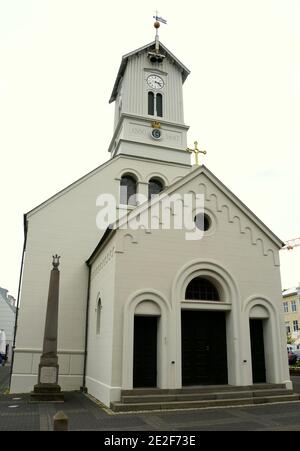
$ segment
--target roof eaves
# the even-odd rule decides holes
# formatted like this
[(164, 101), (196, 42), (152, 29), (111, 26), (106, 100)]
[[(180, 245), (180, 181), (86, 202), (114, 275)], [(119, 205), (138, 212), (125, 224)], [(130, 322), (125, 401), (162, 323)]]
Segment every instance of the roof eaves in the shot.
[[(156, 45), (154, 40), (152, 42), (146, 45), (126, 54), (122, 58), (121, 63), (119, 69), (109, 101), (109, 104), (116, 100), (119, 83), (125, 71), (127, 64), (129, 58), (146, 50)], [(169, 49), (160, 42), (160, 46), (175, 63), (181, 68), (182, 72), (182, 77), (184, 83), (186, 79), (189, 74), (190, 74), (190, 70), (172, 53)]]

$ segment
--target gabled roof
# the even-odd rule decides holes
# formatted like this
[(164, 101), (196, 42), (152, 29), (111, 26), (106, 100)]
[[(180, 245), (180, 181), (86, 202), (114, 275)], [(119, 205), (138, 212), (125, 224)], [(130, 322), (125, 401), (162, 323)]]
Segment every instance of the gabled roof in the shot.
[[(117, 76), (113, 89), (109, 102), (110, 104), (116, 99), (119, 83), (125, 72), (128, 61), (131, 57), (140, 53), (147, 52), (151, 50), (155, 47), (155, 41), (152, 42), (123, 56), (119, 70)], [(160, 52), (171, 60), (178, 68), (182, 73), (183, 84), (187, 77), (190, 73), (189, 69), (182, 63), (160, 42), (159, 44), (160, 48)]]
[(129, 212), (114, 223), (110, 225), (100, 240), (92, 254), (87, 261), (89, 265), (112, 235), (112, 233), (121, 227), (133, 218), (139, 215), (151, 206), (161, 201), (166, 196), (170, 195), (189, 182), (203, 173), (207, 176), (209, 180), (219, 188), (244, 214), (260, 228), (279, 249), (283, 247), (285, 243), (272, 232), (248, 207), (234, 194), (204, 165), (198, 167), (176, 182), (171, 185), (155, 198), (144, 203)]

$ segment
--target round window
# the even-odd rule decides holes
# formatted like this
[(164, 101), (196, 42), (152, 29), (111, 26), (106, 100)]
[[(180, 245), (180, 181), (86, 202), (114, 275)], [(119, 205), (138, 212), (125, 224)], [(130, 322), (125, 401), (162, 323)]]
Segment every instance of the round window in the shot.
[(200, 213), (195, 216), (194, 221), (196, 226), (199, 230), (206, 231), (210, 228), (211, 224), (211, 220), (209, 216), (205, 213)]

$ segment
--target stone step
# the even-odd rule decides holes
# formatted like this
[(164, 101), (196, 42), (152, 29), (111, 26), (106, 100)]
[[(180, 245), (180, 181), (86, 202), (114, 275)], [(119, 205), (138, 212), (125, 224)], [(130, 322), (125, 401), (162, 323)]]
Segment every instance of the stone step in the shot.
[(258, 390), (236, 391), (228, 391), (208, 393), (188, 393), (166, 394), (158, 395), (158, 394), (126, 396), (121, 396), (121, 402), (126, 404), (129, 403), (140, 403), (163, 402), (186, 401), (210, 400), (217, 399), (224, 399), (247, 398), (263, 396), (275, 396), (288, 395), (293, 394), (293, 391), (291, 390), (273, 388), (273, 389)]
[(246, 386), (219, 385), (199, 386), (189, 386), (178, 389), (169, 389), (147, 388), (138, 388), (130, 390), (122, 390), (121, 396), (133, 396), (156, 395), (165, 395), (189, 393), (193, 394), (202, 393), (210, 393), (228, 391), (247, 391), (267, 389), (285, 389), (285, 384), (270, 384), (264, 383), (262, 384), (257, 384)]
[(274, 396), (261, 396), (245, 398), (241, 397), (236, 399), (216, 399), (192, 401), (182, 401), (162, 402), (128, 403), (128, 404), (117, 402), (111, 404), (111, 409), (116, 412), (126, 412), (149, 411), (172, 410), (197, 409), (213, 407), (223, 407), (238, 406), (253, 405), (269, 403), (278, 403), (299, 401), (299, 395), (293, 394), (288, 395)]

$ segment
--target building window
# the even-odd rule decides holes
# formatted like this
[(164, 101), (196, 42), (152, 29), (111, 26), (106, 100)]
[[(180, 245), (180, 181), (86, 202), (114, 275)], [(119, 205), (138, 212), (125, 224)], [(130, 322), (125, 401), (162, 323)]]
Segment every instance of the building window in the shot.
[(120, 190), (120, 203), (126, 205), (136, 205), (137, 181), (132, 176), (128, 175), (125, 175), (121, 177)]
[(293, 323), (293, 328), (294, 332), (298, 332), (299, 328), (298, 330), (298, 320), (294, 320)]
[(291, 330), (290, 323), (289, 322), (285, 322), (286, 332), (287, 335), (290, 335), (291, 334)]
[(207, 231), (210, 227), (211, 225), (211, 221), (210, 217), (206, 214), (200, 213), (195, 216), (194, 221), (197, 228), (202, 231)]
[(297, 310), (296, 301), (291, 301), (291, 308), (292, 312), (296, 312)]
[(148, 93), (148, 115), (163, 117), (163, 97), (161, 93), (154, 94), (151, 90)]
[(148, 198), (150, 201), (152, 197), (159, 194), (163, 189), (164, 188), (163, 183), (159, 180), (155, 178), (151, 178), (149, 182)]
[(219, 301), (220, 299), (218, 291), (214, 285), (208, 280), (202, 277), (196, 277), (187, 285), (185, 297), (188, 300), (200, 300)]
[(101, 302), (101, 298), (99, 298), (97, 303), (96, 314), (96, 334), (99, 335), (100, 335), (101, 317), (102, 306)]
[(288, 311), (288, 302), (284, 302), (283, 305), (284, 309), (284, 313), (288, 313), (289, 309)]
[(157, 116), (162, 117), (163, 115), (163, 103), (162, 94), (158, 93), (156, 96), (156, 108)]
[(148, 93), (148, 114), (150, 115), (154, 115), (154, 93), (150, 91)]

